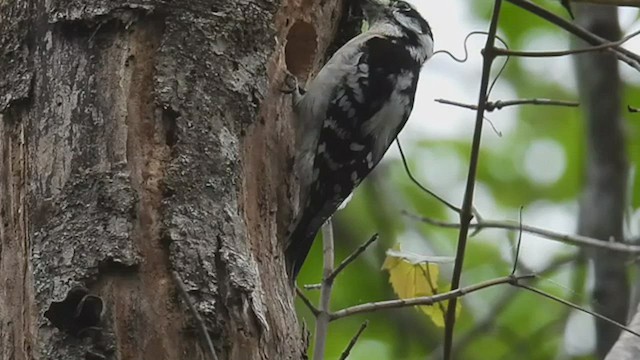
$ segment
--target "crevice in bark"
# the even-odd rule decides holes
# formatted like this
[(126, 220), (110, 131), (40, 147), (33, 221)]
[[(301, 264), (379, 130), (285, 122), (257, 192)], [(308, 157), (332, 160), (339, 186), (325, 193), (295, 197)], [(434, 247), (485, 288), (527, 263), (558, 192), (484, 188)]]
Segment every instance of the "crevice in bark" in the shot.
[[(136, 318), (120, 322), (116, 332), (122, 353), (135, 358), (179, 358), (183, 345), (181, 341), (180, 326), (174, 326), (183, 322), (183, 314), (175, 301), (174, 286), (169, 273), (170, 263), (167, 248), (162, 242), (162, 210), (164, 169), (169, 158), (168, 135), (166, 112), (156, 106), (154, 96), (154, 73), (156, 56), (164, 31), (163, 19), (155, 17), (144, 17), (130, 28), (129, 52), (126, 56), (127, 65), (124, 80), (128, 82), (126, 109), (126, 156), (131, 178), (132, 187), (138, 199), (131, 237), (144, 260), (140, 265), (134, 281), (130, 281), (113, 288), (115, 302), (126, 297), (128, 292), (140, 292), (145, 301), (123, 302), (118, 310), (124, 316), (141, 312), (140, 317), (146, 319), (155, 319), (152, 326), (139, 324)], [(138, 339), (146, 339), (146, 343), (140, 344)], [(139, 335), (131, 336), (132, 331)]]
[(97, 327), (100, 323), (102, 319), (104, 308), (104, 301), (98, 296), (90, 294), (88, 289), (81, 286), (76, 286), (69, 290), (66, 297), (60, 302), (53, 301), (43, 315), (58, 329), (68, 332), (73, 336), (82, 337), (82, 333), (87, 331), (88, 329)]
[[(226, 286), (228, 277), (225, 265), (221, 258), (222, 250), (222, 239), (218, 236), (216, 240), (214, 262), (216, 270), (217, 279), (218, 288), (217, 286), (218, 294), (218, 298), (223, 300), (215, 304), (216, 313), (222, 315), (217, 318), (220, 322), (212, 327), (214, 329), (223, 329), (227, 327), (225, 321), (225, 320), (230, 318), (230, 316), (227, 305), (224, 303), (225, 295), (227, 292)], [(226, 358), (228, 353), (232, 347), (228, 344), (222, 344), (222, 352), (218, 353), (221, 358)], [(218, 339), (222, 337), (216, 336), (211, 339)], [(216, 347), (218, 346), (217, 342), (213, 340)]]
[(175, 145), (177, 141), (177, 135), (176, 122), (179, 116), (179, 113), (169, 108), (162, 109), (163, 128), (165, 133), (165, 143), (169, 148)]
[(36, 343), (34, 337), (36, 330), (33, 287), (33, 277), (29, 260), (31, 250), (28, 233), (28, 214), (25, 185), (27, 180), (27, 152), (25, 138), (25, 123), (21, 120), (26, 110), (21, 106), (21, 102), (13, 102), (5, 112), (0, 114), (0, 191), (3, 195), (0, 205), (0, 286), (3, 290), (4, 297), (0, 297), (0, 334), (6, 334), (4, 341), (0, 340), (3, 345), (0, 351), (8, 354), (9, 358), (21, 360), (30, 358), (30, 352)]

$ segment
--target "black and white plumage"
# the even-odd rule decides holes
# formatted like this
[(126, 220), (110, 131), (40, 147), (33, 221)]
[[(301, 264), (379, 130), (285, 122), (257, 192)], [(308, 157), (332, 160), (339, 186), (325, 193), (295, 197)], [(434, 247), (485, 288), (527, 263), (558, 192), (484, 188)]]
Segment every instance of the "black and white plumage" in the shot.
[(300, 208), (288, 234), (286, 246), (286, 257), (289, 275), (295, 279), (310, 249), (316, 234), (323, 224), (378, 163), (405, 124), (412, 109), (421, 66), (433, 55), (433, 37), (429, 25), (413, 6), (403, 1), (399, 1), (386, 5), (370, 0), (364, 0), (363, 9), (369, 23), (369, 29), (351, 40), (336, 52), (311, 83), (303, 95), (299, 93), (294, 98), (294, 108), (297, 118), (297, 155), (295, 165), (300, 181)]

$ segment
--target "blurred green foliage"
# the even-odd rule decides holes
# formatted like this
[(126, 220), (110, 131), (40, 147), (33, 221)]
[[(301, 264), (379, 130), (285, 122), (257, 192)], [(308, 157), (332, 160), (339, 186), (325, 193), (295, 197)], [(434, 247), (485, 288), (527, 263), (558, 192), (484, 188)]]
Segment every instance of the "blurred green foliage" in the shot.
[[(519, 107), (511, 132), (499, 139), (497, 145), (482, 147), (478, 171), (478, 185), (486, 189), (493, 206), (504, 216), (497, 219), (517, 219), (520, 206), (526, 209), (543, 204), (543, 211), (557, 208), (575, 218), (583, 180), (585, 135), (580, 109), (544, 106)], [(409, 180), (399, 158), (383, 162), (357, 190), (354, 197), (345, 210), (339, 212), (334, 222), (337, 247), (336, 260), (340, 261), (376, 232), (381, 238), (337, 278), (332, 299), (332, 310), (367, 302), (396, 299), (386, 273), (381, 270), (386, 250), (397, 242), (409, 239), (420, 244), (425, 252), (436, 255), (454, 256), (458, 232), (419, 223), (402, 215), (401, 210), (449, 221), (457, 221), (457, 216), (422, 191)], [(539, 360), (554, 359), (592, 360), (589, 345), (577, 350), (565, 336), (566, 331), (589, 331), (566, 325), (573, 310), (535, 294), (504, 285), (471, 294), (462, 299), (463, 308), (456, 325), (455, 358), (468, 360), (503, 359)], [(354, 316), (331, 323), (326, 359), (337, 359), (363, 321), (369, 320), (369, 325), (350, 355), (350, 360), (371, 359), (440, 359), (443, 330), (436, 327), (416, 309), (409, 308)], [(513, 264), (513, 245), (518, 235), (499, 230), (485, 230), (473, 237), (468, 244), (462, 284), (471, 284), (509, 274)], [(576, 258), (574, 248), (549, 249), (547, 265), (533, 270), (543, 273), (542, 280), (533, 283), (545, 291), (588, 307), (586, 262)], [(424, 164), (425, 155), (435, 154), (456, 158), (464, 166), (459, 181), (464, 184), (471, 139), (431, 139), (404, 145), (414, 175), (425, 185), (438, 193), (456, 190), (429, 187), (429, 172), (419, 170), (426, 166), (436, 173), (442, 164)], [(578, 99), (575, 91), (553, 79), (529, 73), (522, 60), (512, 58), (500, 80), (509, 84), (519, 98)], [(537, 34), (559, 38), (568, 46), (568, 35), (538, 18), (507, 4), (501, 14), (500, 33), (513, 49), (528, 49), (528, 40)], [(562, 150), (566, 159), (561, 175), (551, 183), (532, 180), (531, 174), (523, 170), (522, 164), (530, 145), (540, 141), (552, 142)], [(640, 115), (625, 112), (629, 157), (632, 168), (640, 162)], [(318, 284), (321, 274), (321, 240), (316, 242), (299, 278), (298, 284)], [(476, 16), (487, 23), (493, 1), (465, 1)], [(640, 108), (640, 87), (626, 84), (623, 108), (628, 104)], [(630, 211), (640, 208), (640, 182), (637, 177), (633, 181)], [(297, 311), (312, 333), (315, 319), (299, 300)], [(541, 4), (554, 9), (564, 16), (558, 2), (546, 1)], [(448, 284), (452, 266), (444, 265), (441, 272)], [(307, 291), (309, 298), (317, 304), (320, 291)], [(531, 237), (528, 241), (547, 241)], [(459, 48), (459, 43), (446, 46)], [(491, 132), (486, 123), (485, 132)]]

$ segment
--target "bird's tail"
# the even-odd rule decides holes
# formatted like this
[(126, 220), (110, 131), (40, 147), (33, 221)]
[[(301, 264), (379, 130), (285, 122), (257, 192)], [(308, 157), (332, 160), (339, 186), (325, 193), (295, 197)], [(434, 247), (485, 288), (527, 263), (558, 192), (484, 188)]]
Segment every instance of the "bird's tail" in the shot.
[(293, 223), (293, 226), (287, 238), (288, 245), (285, 252), (285, 256), (287, 267), (287, 272), (292, 282), (294, 282), (310, 250), (316, 235), (317, 231), (322, 224), (314, 226), (312, 217), (302, 213), (299, 220)]
[[(294, 282), (311, 248), (317, 233), (325, 222), (336, 210), (342, 199), (322, 200), (317, 194), (313, 194), (310, 198), (306, 207), (301, 211), (293, 225), (287, 239), (287, 247), (285, 253), (288, 274), (293, 283)], [(314, 209), (317, 211), (311, 211), (308, 209)]]

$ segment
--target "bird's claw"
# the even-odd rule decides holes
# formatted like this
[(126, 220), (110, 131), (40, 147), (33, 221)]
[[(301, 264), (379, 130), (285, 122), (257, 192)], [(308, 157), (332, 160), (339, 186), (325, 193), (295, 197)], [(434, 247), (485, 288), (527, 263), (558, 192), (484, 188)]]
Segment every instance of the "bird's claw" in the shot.
[(280, 91), (283, 93), (287, 94), (291, 94), (299, 90), (299, 87), (297, 78), (293, 75), (291, 73), (287, 72), (285, 76), (284, 82), (283, 86)]

